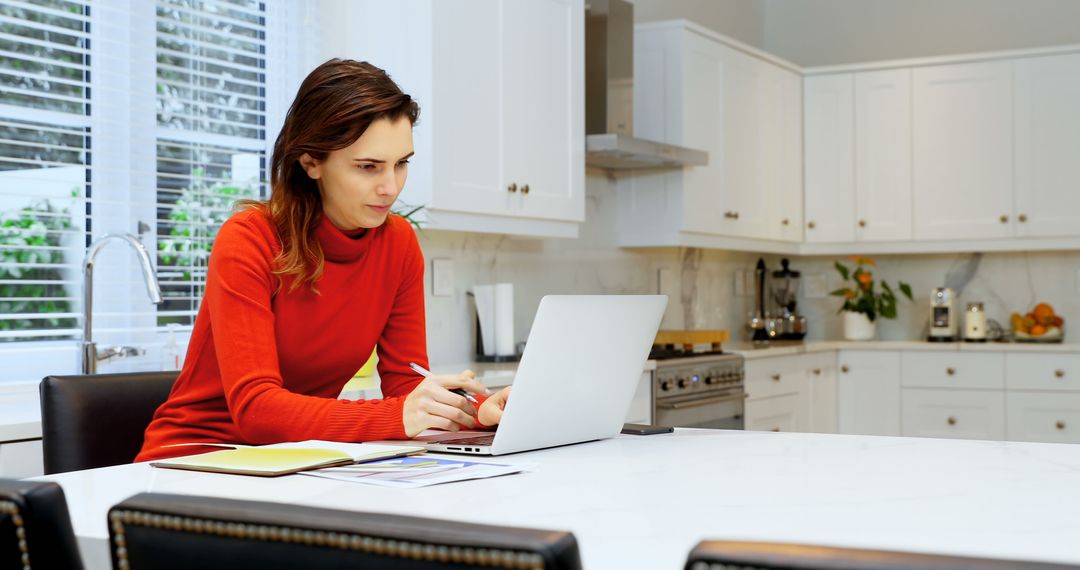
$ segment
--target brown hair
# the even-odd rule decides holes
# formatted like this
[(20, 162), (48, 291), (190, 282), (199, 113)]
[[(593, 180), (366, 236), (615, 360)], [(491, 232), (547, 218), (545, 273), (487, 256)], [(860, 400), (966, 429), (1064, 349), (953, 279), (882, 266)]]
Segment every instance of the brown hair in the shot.
[(322, 201), (316, 181), (309, 177), (298, 161), (305, 152), (318, 161), (324, 161), (330, 152), (350, 146), (363, 134), (373, 121), (384, 118), (395, 121), (405, 116), (415, 126), (419, 115), (419, 106), (409, 95), (404, 93), (385, 71), (369, 63), (334, 58), (315, 68), (303, 81), (287, 114), (274, 146), (271, 164), (271, 197), (266, 201), (245, 200), (238, 203), (238, 209), (256, 208), (266, 213), (272, 220), (282, 244), (282, 251), (274, 261), (273, 273), (279, 277), (278, 291), (287, 275), (294, 277), (290, 292), (307, 282), (313, 289), (324, 268), (323, 251), (311, 234), (322, 211)]

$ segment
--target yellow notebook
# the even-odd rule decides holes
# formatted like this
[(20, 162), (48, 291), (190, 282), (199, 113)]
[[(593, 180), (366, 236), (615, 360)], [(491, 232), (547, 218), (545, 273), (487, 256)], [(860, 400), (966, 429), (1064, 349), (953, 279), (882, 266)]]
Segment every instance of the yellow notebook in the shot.
[(364, 443), (344, 443), (315, 440), (260, 446), (248, 446), (236, 444), (178, 444), (183, 445), (221, 446), (231, 448), (203, 454), (151, 462), (151, 466), (167, 468), (270, 477), (327, 467), (367, 462), (422, 453), (424, 448), (415, 446)]

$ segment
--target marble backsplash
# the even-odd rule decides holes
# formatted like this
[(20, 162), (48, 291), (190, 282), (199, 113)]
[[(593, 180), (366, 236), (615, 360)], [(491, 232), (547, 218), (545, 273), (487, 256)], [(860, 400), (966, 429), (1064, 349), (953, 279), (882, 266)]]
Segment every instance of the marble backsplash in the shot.
[[(475, 315), (471, 298), (466, 294), (477, 283), (511, 282), (515, 288), (515, 337), (524, 341), (541, 297), (547, 294), (635, 294), (665, 292), (670, 298), (663, 328), (720, 328), (730, 330), (736, 339), (747, 338), (745, 322), (753, 306), (752, 288), (736, 291), (736, 272), (752, 272), (759, 254), (686, 248), (626, 249), (615, 246), (615, 185), (600, 173), (589, 173), (586, 185), (586, 220), (577, 239), (531, 239), (482, 234), (430, 231), (421, 232), (420, 239), (430, 272), (433, 258), (453, 261), (454, 290), (451, 296), (431, 296), (431, 275), (426, 280), (429, 353), (434, 362), (466, 362), (475, 351)], [(948, 282), (960, 292), (960, 311), (968, 301), (983, 301), (989, 317), (1007, 326), (1010, 311), (1026, 312), (1038, 301), (1050, 302), (1068, 325), (1080, 317), (1077, 274), (1080, 269), (1080, 252), (1014, 253), (876, 256), (875, 276), (895, 284), (899, 279), (913, 285), (915, 301), (901, 300), (897, 319), (880, 321), (877, 338), (884, 340), (923, 339), (928, 325), (930, 290)], [(842, 257), (800, 257), (791, 259), (792, 268), (803, 272), (803, 285), (799, 294), (799, 309), (809, 319), (811, 340), (837, 339), (843, 335), (838, 298), (818, 295), (842, 286), (832, 262)], [(764, 256), (770, 271), (779, 268), (780, 256)], [(808, 287), (807, 280), (817, 281), (817, 287)]]

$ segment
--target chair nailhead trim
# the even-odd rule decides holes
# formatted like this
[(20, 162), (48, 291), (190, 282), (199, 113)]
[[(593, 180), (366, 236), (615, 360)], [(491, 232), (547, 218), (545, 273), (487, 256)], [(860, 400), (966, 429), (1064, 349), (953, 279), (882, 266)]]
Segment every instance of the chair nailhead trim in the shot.
[(21, 556), (22, 570), (31, 570), (30, 559), (26, 537), (26, 532), (23, 519), (20, 512), (18, 504), (12, 501), (4, 500), (0, 500), (0, 514), (6, 515), (10, 516), (15, 527), (15, 531)]
[[(464, 547), (396, 540), (356, 534), (210, 520), (129, 510), (112, 511), (109, 516), (114, 535), (114, 544), (119, 570), (130, 570), (127, 548), (126, 526), (138, 526), (235, 538), (335, 548), (392, 557), (429, 561), (461, 563), (504, 568), (511, 570), (544, 570), (545, 564), (542, 556), (536, 553), (485, 548)], [(23, 570), (29, 570), (28, 564)]]

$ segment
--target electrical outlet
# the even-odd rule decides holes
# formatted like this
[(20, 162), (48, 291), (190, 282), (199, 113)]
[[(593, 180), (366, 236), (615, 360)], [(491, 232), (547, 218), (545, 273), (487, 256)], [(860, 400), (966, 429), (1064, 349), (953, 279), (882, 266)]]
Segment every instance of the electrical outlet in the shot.
[(817, 299), (824, 298), (828, 296), (826, 276), (818, 274), (816, 275), (807, 275), (804, 280), (803, 285), (803, 296), (808, 299)]
[(443, 297), (452, 296), (454, 292), (454, 278), (453, 261), (450, 259), (432, 259), (432, 296), (439, 297)]
[(742, 269), (738, 269), (734, 271), (734, 295), (739, 297), (747, 295), (746, 282), (746, 277), (747, 271)]

